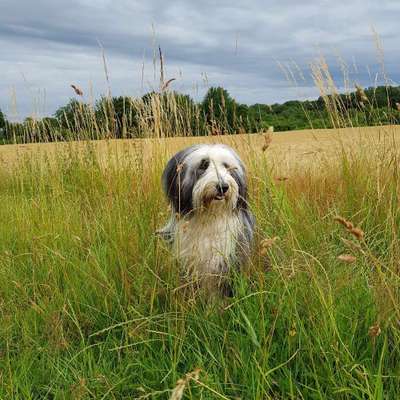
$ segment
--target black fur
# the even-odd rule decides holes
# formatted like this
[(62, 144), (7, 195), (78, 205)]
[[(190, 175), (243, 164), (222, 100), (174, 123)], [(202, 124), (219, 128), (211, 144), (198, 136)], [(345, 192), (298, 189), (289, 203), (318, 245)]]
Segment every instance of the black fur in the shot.
[(183, 216), (193, 211), (192, 192), (194, 182), (191, 179), (192, 184), (188, 185), (188, 184), (183, 185), (183, 180), (187, 171), (188, 167), (185, 163), (185, 158), (200, 146), (192, 146), (175, 154), (169, 161), (163, 173), (162, 178), (163, 188), (174, 209), (174, 212), (178, 213)]
[[(238, 185), (239, 189), (239, 196), (237, 204), (237, 208), (240, 210), (241, 209), (246, 210), (248, 209), (247, 196), (247, 187), (244, 175), (240, 174), (239, 174), (237, 170), (232, 170), (230, 173)], [(243, 173), (244, 173), (244, 169), (242, 165), (241, 165)]]

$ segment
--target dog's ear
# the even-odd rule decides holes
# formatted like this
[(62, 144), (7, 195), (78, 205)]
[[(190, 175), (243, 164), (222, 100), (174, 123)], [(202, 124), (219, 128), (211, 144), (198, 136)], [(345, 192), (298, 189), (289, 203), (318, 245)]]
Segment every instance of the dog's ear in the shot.
[[(179, 152), (172, 157), (167, 164), (162, 176), (162, 183), (164, 191), (172, 205), (175, 212), (184, 215), (193, 210), (192, 201), (192, 193), (193, 183), (186, 175), (188, 167), (185, 163), (185, 159), (190, 153), (194, 151), (197, 146), (193, 146)], [(185, 176), (185, 186), (183, 183)]]
[(237, 208), (245, 210), (248, 208), (247, 197), (247, 186), (246, 175), (245, 170), (243, 165), (239, 160), (240, 168), (236, 169), (232, 171), (231, 170), (231, 174), (238, 186), (239, 192), (239, 196), (237, 204)]

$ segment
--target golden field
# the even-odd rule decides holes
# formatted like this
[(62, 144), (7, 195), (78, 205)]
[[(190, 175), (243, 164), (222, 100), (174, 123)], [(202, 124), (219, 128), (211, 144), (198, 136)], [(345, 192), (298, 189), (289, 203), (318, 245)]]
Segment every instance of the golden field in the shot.
[[(151, 161), (157, 151), (161, 150), (169, 155), (187, 146), (198, 143), (225, 143), (236, 149), (242, 158), (246, 160), (256, 157), (264, 156), (275, 165), (280, 173), (284, 173), (294, 166), (315, 164), (319, 160), (329, 159), (344, 150), (374, 152), (384, 147), (400, 143), (400, 126), (379, 126), (336, 129), (321, 129), (259, 134), (244, 134), (220, 136), (180, 137), (156, 139), (118, 139), (100, 140), (87, 142), (79, 141), (52, 143), (13, 144), (0, 146), (0, 162), (4, 165), (11, 166), (20, 161), (50, 159), (67, 151), (78, 153), (89, 143), (99, 159), (105, 163), (117, 159), (121, 161), (131, 154), (133, 158), (141, 155), (145, 166)], [(267, 149), (263, 150), (267, 135), (272, 139)]]

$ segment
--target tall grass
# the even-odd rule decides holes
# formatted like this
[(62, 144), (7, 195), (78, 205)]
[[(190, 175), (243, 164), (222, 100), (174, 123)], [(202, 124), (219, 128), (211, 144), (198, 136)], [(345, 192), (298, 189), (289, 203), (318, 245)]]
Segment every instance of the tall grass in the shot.
[[(288, 164), (283, 172), (279, 159), (272, 163), (269, 151), (240, 137), (234, 143), (249, 168), (251, 206), (258, 220), (257, 237), (262, 243), (245, 272), (234, 277), (235, 297), (208, 302), (186, 297), (180, 290), (178, 267), (168, 249), (153, 233), (169, 216), (160, 185), (160, 174), (173, 146), (180, 147), (188, 142), (178, 139), (154, 142), (143, 168), (138, 150), (115, 155), (112, 146), (99, 158), (92, 143), (87, 143), (79, 154), (70, 145), (47, 160), (31, 159), (1, 172), (0, 187), (0, 338), (0, 398), (27, 399), (81, 399), (92, 398), (169, 399), (309, 399), (396, 399), (400, 392), (399, 276), (400, 232), (398, 149), (390, 131), (379, 135), (379, 142), (355, 142), (353, 147), (343, 144), (334, 156), (316, 163)], [(339, 215), (364, 232), (364, 237), (357, 237), (334, 219)], [(258, 251), (269, 254), (270, 266), (266, 268)]]

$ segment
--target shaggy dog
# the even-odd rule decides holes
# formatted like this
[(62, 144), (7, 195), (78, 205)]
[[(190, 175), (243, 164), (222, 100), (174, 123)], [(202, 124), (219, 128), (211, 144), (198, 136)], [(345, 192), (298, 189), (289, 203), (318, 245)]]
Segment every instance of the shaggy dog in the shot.
[(232, 267), (240, 267), (249, 257), (254, 232), (254, 218), (247, 204), (247, 186), (245, 169), (238, 155), (228, 146), (220, 144), (211, 145), (194, 145), (179, 152), (170, 159), (162, 175), (163, 188), (171, 205), (172, 214), (166, 226), (158, 232), (170, 243), (187, 279), (195, 280), (198, 287), (206, 289), (208, 294), (219, 290), (227, 291), (226, 280), (228, 273)]

